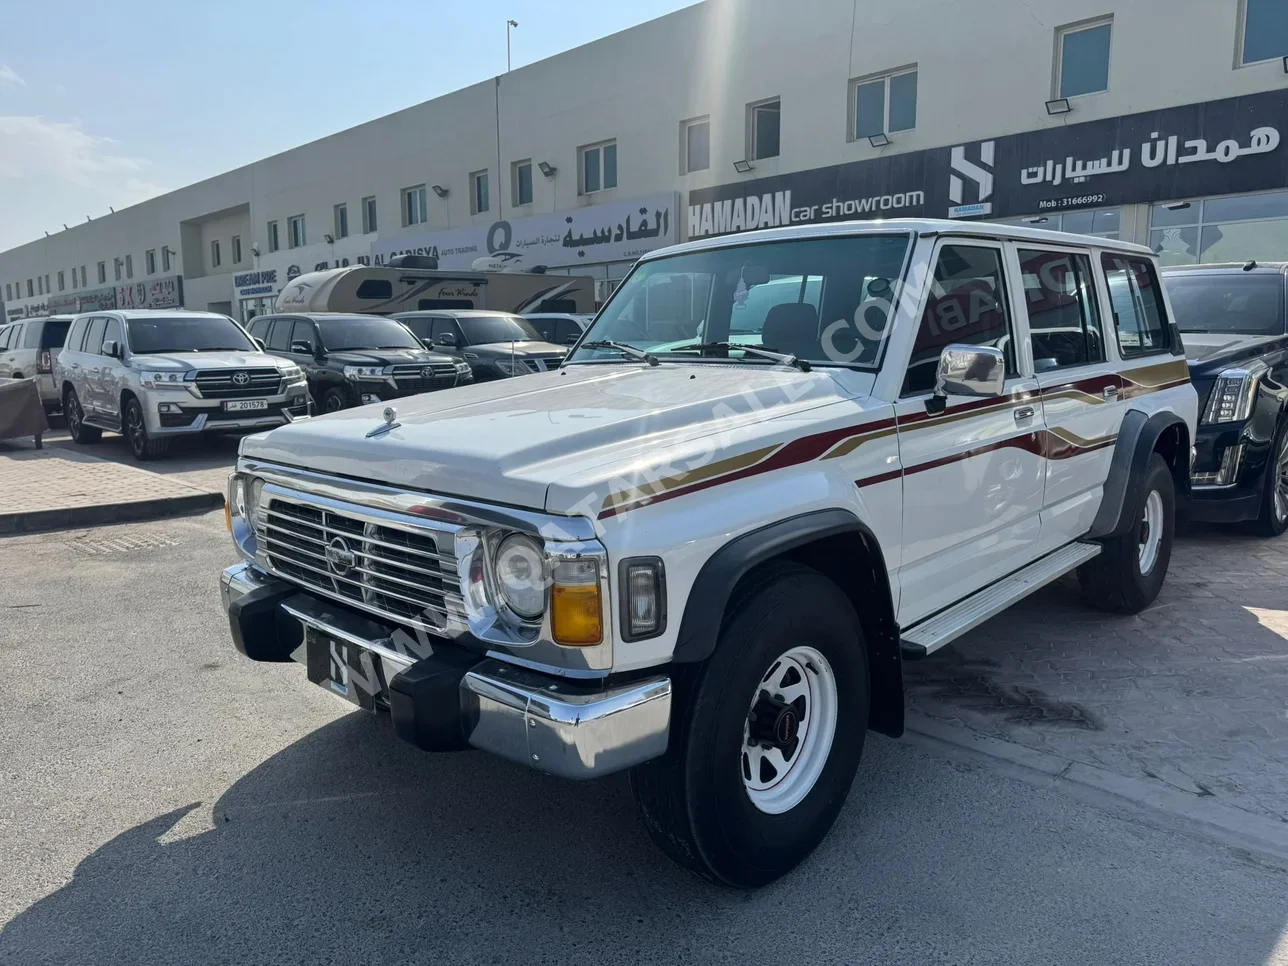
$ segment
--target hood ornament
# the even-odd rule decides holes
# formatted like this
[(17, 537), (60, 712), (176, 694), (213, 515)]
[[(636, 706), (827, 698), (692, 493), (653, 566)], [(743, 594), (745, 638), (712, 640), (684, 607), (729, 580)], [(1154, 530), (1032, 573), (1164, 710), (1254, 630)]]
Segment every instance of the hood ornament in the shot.
[(401, 424), (396, 421), (397, 411), (395, 407), (389, 406), (384, 409), (383, 416), (385, 423), (373, 429), (366, 434), (366, 438), (371, 438), (381, 436), (396, 428), (399, 428)]

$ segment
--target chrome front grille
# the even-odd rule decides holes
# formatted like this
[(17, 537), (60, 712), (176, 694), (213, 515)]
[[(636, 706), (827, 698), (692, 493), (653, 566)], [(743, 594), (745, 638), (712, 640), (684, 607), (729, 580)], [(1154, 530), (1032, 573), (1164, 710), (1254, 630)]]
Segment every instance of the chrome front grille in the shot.
[(195, 383), (203, 398), (252, 398), (279, 395), (282, 379), (279, 370), (275, 368), (239, 369), (199, 371), (195, 378)]
[(423, 529), (410, 524), (406, 528), (279, 497), (269, 498), (263, 521), (264, 550), (269, 564), (282, 577), (332, 597), (348, 601), (405, 624), (433, 630), (444, 630), (449, 618), (464, 619), (452, 532)]
[(421, 365), (397, 365), (392, 367), (392, 375), (399, 390), (430, 391), (454, 386), (457, 378), (454, 363), (434, 363)]

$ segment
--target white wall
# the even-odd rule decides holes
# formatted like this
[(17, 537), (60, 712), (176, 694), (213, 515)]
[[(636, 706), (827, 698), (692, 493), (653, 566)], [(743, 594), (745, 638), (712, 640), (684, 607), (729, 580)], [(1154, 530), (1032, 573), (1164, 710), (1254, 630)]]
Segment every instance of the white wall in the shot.
[[(87, 265), (89, 288), (96, 288), (95, 262), (112, 259), (133, 254), (136, 280), (143, 277), (143, 251), (164, 246), (180, 251), (180, 224), (249, 204), (239, 223), (245, 259), (236, 269), (301, 267), (367, 253), (374, 235), (362, 235), (361, 198), (377, 196), (380, 234), (402, 234), (400, 188), (438, 183), (450, 191), (445, 200), (428, 191), (429, 228), (454, 227), (662, 191), (691, 189), (738, 180), (731, 163), (746, 156), (746, 104), (761, 98), (782, 97), (782, 155), (756, 164), (756, 177), (873, 157), (881, 150), (848, 139), (850, 79), (915, 63), (919, 72), (917, 129), (896, 135), (885, 153), (904, 152), (1282, 87), (1286, 79), (1279, 61), (1234, 69), (1239, 0), (723, 0), (709, 1), (470, 87), (0, 254), (0, 286), (42, 274)], [(1114, 16), (1109, 92), (1077, 99), (1073, 115), (1050, 118), (1043, 109), (1052, 89), (1056, 27), (1110, 13)], [(226, 263), (217, 277), (177, 256), (171, 270), (184, 273), (186, 293), (211, 301), (231, 299), (230, 223), (221, 218), (201, 226), (201, 257), (208, 258), (208, 232), (223, 232)], [(577, 196), (577, 146), (609, 138), (618, 141), (618, 188), (588, 197)], [(680, 175), (680, 121), (708, 113), (712, 123), (711, 169)], [(559, 169), (551, 181), (534, 169), (534, 203), (516, 211), (510, 203), (510, 162), (528, 157)], [(485, 167), (490, 173), (491, 212), (471, 216), (468, 173)], [(333, 232), (333, 205), (348, 203), (351, 236), (328, 246), (322, 236)], [(305, 213), (309, 246), (289, 250), (287, 217)], [(265, 225), (278, 220), (283, 250), (269, 254)]]

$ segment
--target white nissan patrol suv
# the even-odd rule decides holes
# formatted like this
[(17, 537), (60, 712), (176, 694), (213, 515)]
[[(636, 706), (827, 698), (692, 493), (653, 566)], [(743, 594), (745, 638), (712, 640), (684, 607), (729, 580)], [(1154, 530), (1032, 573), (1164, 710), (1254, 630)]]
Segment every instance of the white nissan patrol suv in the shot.
[(1153, 256), (1145, 247), (1024, 228), (931, 221), (886, 221), (764, 231), (674, 246), (641, 259), (558, 370), (337, 413), (246, 438), (229, 488), (229, 527), (244, 560), (223, 573), (222, 594), (236, 648), (255, 661), (301, 661), (310, 680), (366, 709), (390, 712), (398, 735), (429, 751), (477, 747), (550, 774), (583, 780), (627, 769), (645, 823), (659, 846), (685, 867), (727, 886), (758, 887), (789, 871), (823, 839), (844, 803), (869, 729), (897, 737), (904, 727), (903, 661), (923, 658), (1037, 588), (1075, 569), (1090, 606), (1131, 614), (1153, 602), (1169, 566), (1176, 504), (1187, 494), (1197, 402)]

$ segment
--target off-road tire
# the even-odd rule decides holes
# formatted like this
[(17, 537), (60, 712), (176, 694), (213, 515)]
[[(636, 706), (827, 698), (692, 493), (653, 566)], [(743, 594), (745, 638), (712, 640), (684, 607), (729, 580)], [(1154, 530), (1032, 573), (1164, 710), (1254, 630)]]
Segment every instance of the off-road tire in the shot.
[[(776, 880), (806, 858), (825, 837), (844, 804), (861, 756), (868, 721), (869, 687), (867, 652), (858, 618), (847, 596), (827, 577), (799, 564), (773, 562), (747, 576), (730, 601), (713, 655), (701, 664), (675, 665), (673, 704), (668, 752), (632, 770), (630, 783), (646, 828), (657, 845), (680, 865), (711, 881), (734, 888), (755, 888)], [(821, 772), (799, 803), (780, 814), (769, 814), (755, 807), (743, 780), (744, 729), (752, 702), (776, 658), (795, 645), (808, 645), (824, 656), (836, 681), (836, 729)]]
[(122, 417), (122, 431), (135, 458), (141, 461), (149, 461), (161, 458), (168, 451), (170, 440), (165, 438), (157, 439), (148, 436), (144, 415), (141, 405), (137, 399), (130, 397), (125, 400)]
[[(1103, 552), (1078, 569), (1078, 575), (1084, 602), (1093, 609), (1125, 614), (1140, 613), (1157, 598), (1167, 573), (1175, 534), (1175, 487), (1169, 466), (1161, 455), (1156, 452), (1150, 455), (1142, 483), (1138, 491), (1128, 497), (1133, 501), (1129, 507), (1132, 523), (1127, 532), (1101, 541)], [(1141, 551), (1147, 503), (1151, 493), (1157, 493), (1162, 505), (1161, 534), (1155, 557), (1146, 572), (1142, 571)]]
[(75, 390), (69, 387), (65, 394), (63, 409), (71, 439), (78, 444), (92, 444), (97, 443), (101, 440), (102, 430), (97, 427), (89, 426), (84, 424), (84, 413)]

